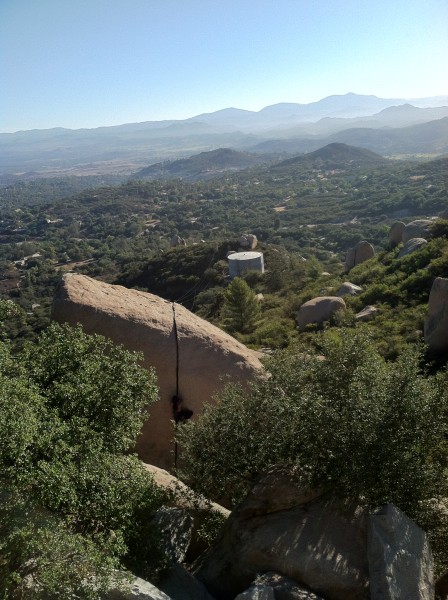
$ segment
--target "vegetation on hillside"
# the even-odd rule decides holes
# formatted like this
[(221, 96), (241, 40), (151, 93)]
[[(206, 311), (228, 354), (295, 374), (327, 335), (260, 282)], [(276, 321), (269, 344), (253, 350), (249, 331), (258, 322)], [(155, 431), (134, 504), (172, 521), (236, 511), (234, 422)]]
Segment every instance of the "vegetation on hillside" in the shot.
[[(72, 181), (44, 181), (0, 187), (0, 299), (0, 318), (5, 322), (0, 350), (0, 482), (0, 592), (11, 598), (32, 579), (43, 587), (31, 597), (55, 598), (61, 589), (88, 599), (110, 584), (113, 569), (125, 566), (148, 578), (163, 564), (148, 517), (163, 499), (136, 459), (128, 453), (146, 415), (143, 407), (156, 398), (155, 378), (138, 367), (138, 359), (99, 337), (85, 337), (81, 330), (54, 325), (46, 330), (54, 287), (68, 269), (115, 283), (143, 289), (181, 303), (252, 347), (276, 351), (267, 364), (271, 377), (258, 380), (248, 393), (232, 386), (225, 389), (216, 408), (208, 408), (200, 419), (179, 429), (186, 476), (196, 489), (215, 499), (239, 501), (255, 478), (271, 464), (284, 463), (314, 486), (330, 488), (341, 495), (359, 496), (368, 506), (393, 501), (430, 532), (440, 569), (448, 567), (448, 528), (434, 504), (446, 497), (447, 378), (442, 357), (426, 371), (421, 331), (432, 281), (448, 270), (448, 226), (444, 220), (435, 221), (428, 244), (402, 259), (388, 244), (388, 229), (393, 220), (435, 215), (447, 207), (446, 158), (422, 163), (354, 161), (352, 153), (348, 162), (332, 155), (257, 168), (201, 183), (140, 181), (79, 191)], [(359, 295), (345, 298), (349, 309), (329, 323), (298, 333), (295, 318), (302, 303), (319, 295), (334, 295), (346, 279), (362, 287)], [(227, 253), (238, 248), (241, 233), (255, 233), (267, 267), (265, 273), (248, 272), (229, 283)], [(344, 274), (342, 265), (346, 250), (365, 237), (376, 245), (377, 256)], [(379, 311), (369, 324), (360, 324), (355, 313), (372, 303)], [(170, 247), (173, 235), (187, 239), (187, 246)]]
[(150, 515), (163, 501), (162, 495), (136, 457), (129, 453), (147, 415), (146, 406), (156, 400), (157, 392), (154, 373), (143, 370), (138, 363), (139, 358), (99, 336), (87, 336), (80, 330), (54, 324), (33, 343), (29, 343), (19, 354), (12, 354), (7, 342), (0, 343), (0, 596), (7, 598), (96, 598), (117, 579), (116, 569), (126, 565), (144, 576), (154, 575), (163, 563), (163, 557), (158, 550), (156, 532), (151, 532)]

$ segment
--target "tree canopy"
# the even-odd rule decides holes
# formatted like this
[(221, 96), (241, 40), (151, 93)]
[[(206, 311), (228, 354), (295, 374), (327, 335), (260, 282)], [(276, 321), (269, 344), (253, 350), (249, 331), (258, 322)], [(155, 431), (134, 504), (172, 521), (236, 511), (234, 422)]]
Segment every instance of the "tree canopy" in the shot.
[(0, 593), (10, 598), (35, 598), (72, 597), (97, 598), (101, 590), (109, 586), (120, 563), (131, 566), (143, 575), (153, 572), (159, 559), (155, 542), (147, 528), (151, 512), (161, 504), (162, 496), (139, 461), (129, 452), (147, 414), (146, 407), (157, 398), (155, 374), (139, 367), (139, 355), (131, 353), (100, 336), (86, 336), (81, 329), (53, 324), (33, 343), (28, 343), (22, 352), (12, 356), (7, 342), (0, 345)]

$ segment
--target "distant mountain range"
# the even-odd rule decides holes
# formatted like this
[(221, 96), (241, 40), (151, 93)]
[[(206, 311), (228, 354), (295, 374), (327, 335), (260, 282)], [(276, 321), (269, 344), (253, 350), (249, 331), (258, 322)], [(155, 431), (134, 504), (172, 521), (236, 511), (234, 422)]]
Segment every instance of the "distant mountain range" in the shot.
[(205, 151), (223, 148), (260, 153), (284, 152), (288, 153), (309, 152), (332, 142), (340, 142), (367, 148), (381, 154), (440, 154), (448, 152), (448, 96), (419, 99), (411, 102), (404, 99), (386, 99), (349, 93), (341, 96), (330, 96), (319, 101), (307, 104), (282, 103), (267, 107), (257, 112), (230, 108), (184, 120), (155, 121), (92, 129), (73, 130), (61, 128), (0, 134), (0, 174), (34, 172), (47, 176), (63, 174), (91, 175), (114, 173), (128, 175), (152, 164), (183, 158)]

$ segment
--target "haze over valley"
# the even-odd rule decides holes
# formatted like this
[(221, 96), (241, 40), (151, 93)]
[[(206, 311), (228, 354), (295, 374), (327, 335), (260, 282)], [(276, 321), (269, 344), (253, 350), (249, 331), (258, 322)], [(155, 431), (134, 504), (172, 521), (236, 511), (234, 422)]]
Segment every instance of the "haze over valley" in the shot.
[(291, 155), (313, 151), (331, 142), (341, 142), (365, 148), (389, 157), (412, 157), (424, 155), (440, 155), (448, 151), (448, 96), (416, 99), (412, 105), (406, 100), (382, 99), (375, 96), (364, 96), (350, 93), (340, 96), (331, 96), (309, 104), (284, 103), (267, 107), (257, 112), (229, 108), (183, 120), (175, 120), (135, 123), (116, 126), (74, 130), (59, 128), (8, 133), (0, 133), (0, 175), (52, 176), (65, 174), (88, 175), (112, 174), (126, 176), (149, 165), (223, 147), (263, 154)]

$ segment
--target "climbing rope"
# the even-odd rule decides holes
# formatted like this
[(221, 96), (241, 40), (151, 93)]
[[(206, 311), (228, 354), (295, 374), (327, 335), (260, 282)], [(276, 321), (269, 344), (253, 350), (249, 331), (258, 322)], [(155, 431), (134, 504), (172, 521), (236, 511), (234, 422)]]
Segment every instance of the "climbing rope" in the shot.
[[(175, 371), (176, 391), (175, 397), (178, 402), (179, 394), (179, 343), (177, 325), (175, 304), (176, 303), (172, 302), (173, 320), (173, 329), (175, 338), (176, 350), (176, 369)], [(177, 475), (178, 454), (177, 429), (178, 424), (176, 419), (174, 419), (175, 423), (175, 429), (174, 452), (174, 470)], [(173, 418), (174, 416), (174, 405), (173, 407)]]

